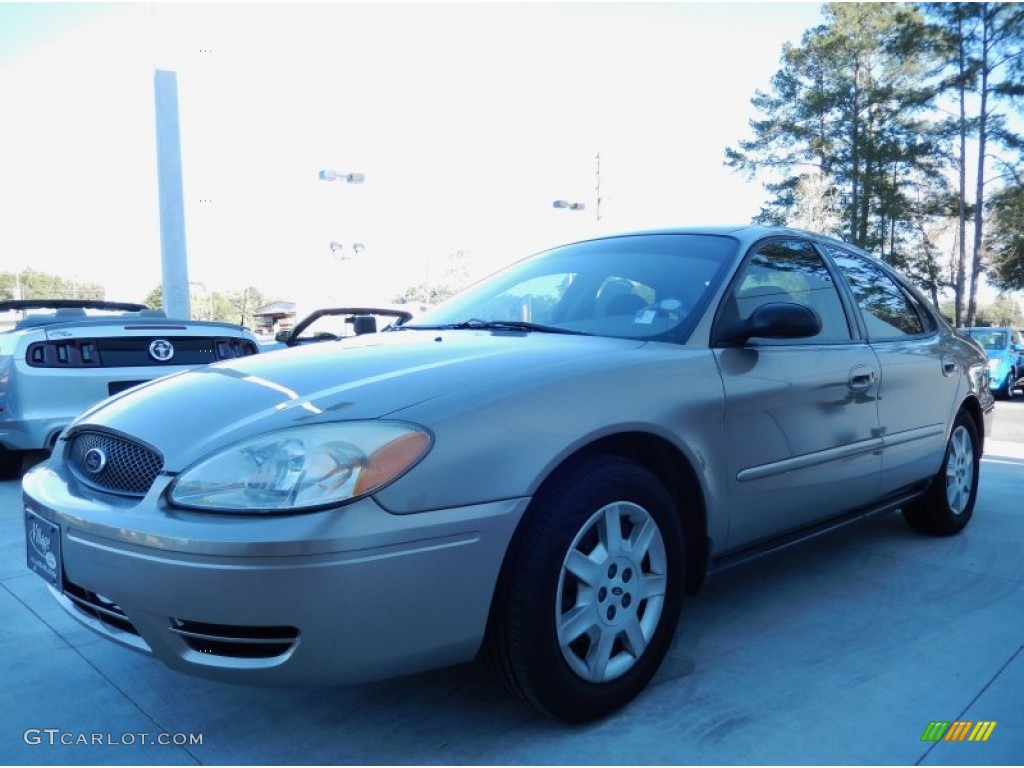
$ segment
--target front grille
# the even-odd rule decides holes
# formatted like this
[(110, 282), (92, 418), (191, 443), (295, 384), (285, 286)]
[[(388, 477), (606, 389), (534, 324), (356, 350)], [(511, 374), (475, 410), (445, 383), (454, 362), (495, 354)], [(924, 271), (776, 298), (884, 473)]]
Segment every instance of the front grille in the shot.
[(287, 626), (250, 626), (214, 624), (177, 619), (172, 619), (170, 630), (181, 638), (193, 650), (203, 653), (234, 658), (253, 659), (270, 658), (284, 654), (294, 646), (298, 637), (298, 628)]
[(137, 631), (117, 604), (96, 593), (85, 589), (64, 579), (63, 594), (81, 611), (107, 625), (130, 634), (138, 635)]
[[(101, 432), (82, 431), (71, 437), (70, 450), (70, 465), (80, 480), (95, 488), (125, 495), (144, 496), (163, 467), (162, 457), (154, 451), (136, 442)], [(87, 455), (91, 453), (92, 462), (87, 465)], [(100, 460), (95, 452), (100, 452), (104, 461)]]

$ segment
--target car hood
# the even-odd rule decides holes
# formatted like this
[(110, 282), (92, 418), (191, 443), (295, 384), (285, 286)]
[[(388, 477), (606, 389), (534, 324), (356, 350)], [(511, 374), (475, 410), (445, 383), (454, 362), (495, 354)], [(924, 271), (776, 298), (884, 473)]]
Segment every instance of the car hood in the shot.
[(121, 433), (151, 445), (165, 457), (164, 471), (178, 472), (218, 448), (253, 435), (307, 423), (379, 418), (422, 402), (459, 391), (470, 397), (474, 389), (504, 377), (557, 379), (560, 373), (578, 375), (590, 364), (607, 367), (609, 358), (642, 346), (642, 341), (595, 337), (513, 332), (469, 331), (426, 332), (409, 330), (304, 346), (202, 367), (144, 384), (84, 412), (67, 433), (90, 425)]

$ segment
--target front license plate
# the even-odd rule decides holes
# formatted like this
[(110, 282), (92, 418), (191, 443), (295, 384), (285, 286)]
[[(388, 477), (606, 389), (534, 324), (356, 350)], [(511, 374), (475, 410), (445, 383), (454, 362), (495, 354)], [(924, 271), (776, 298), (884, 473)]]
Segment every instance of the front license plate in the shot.
[(52, 523), (26, 508), (25, 515), (27, 554), (27, 564), (30, 570), (39, 575), (56, 589), (62, 591), (61, 533), (59, 525)]

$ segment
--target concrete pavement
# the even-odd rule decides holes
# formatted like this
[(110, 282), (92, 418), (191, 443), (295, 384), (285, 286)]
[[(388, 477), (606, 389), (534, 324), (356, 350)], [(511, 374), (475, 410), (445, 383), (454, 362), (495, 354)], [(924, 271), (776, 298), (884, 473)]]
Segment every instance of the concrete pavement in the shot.
[[(249, 689), (194, 679), (100, 639), (71, 619), (50, 599), (42, 580), (26, 571), (19, 485), (0, 482), (0, 645), (3, 655), (0, 695), (0, 754), (3, 762), (18, 764), (853, 764), (990, 765), (1024, 763), (1024, 444), (990, 441), (975, 518), (964, 534), (950, 539), (928, 539), (909, 530), (898, 513), (719, 575), (686, 605), (674, 648), (651, 688), (621, 713), (597, 724), (573, 728), (547, 720), (506, 697), (476, 664), (357, 687), (311, 690)], [(921, 737), (931, 721), (997, 721), (988, 742), (923, 742)]]

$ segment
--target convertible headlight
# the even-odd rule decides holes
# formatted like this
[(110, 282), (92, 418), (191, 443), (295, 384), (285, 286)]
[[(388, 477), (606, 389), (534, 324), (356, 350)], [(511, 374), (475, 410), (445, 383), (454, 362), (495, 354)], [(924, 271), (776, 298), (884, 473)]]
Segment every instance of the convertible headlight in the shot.
[(171, 486), (170, 502), (183, 507), (233, 512), (266, 513), (301, 511), (342, 503), (371, 493), (399, 477), (416, 464), (429, 450), (432, 436), (426, 430), (407, 423), (368, 421), (304, 426), (281, 430), (237, 443), (207, 457), (183, 472)]

